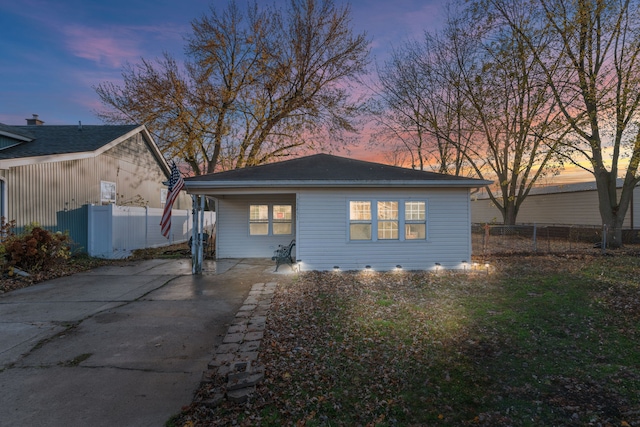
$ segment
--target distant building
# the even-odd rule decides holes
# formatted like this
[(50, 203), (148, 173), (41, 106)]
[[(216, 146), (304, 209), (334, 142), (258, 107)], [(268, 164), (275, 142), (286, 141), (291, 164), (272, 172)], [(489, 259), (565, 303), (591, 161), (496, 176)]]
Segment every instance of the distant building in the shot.
[[(598, 226), (602, 225), (598, 204), (598, 197), (595, 182), (580, 183), (542, 187), (532, 189), (529, 195), (522, 204), (517, 217), (517, 224), (562, 225), (591, 226)], [(500, 212), (485, 193), (473, 197), (471, 205), (472, 223), (503, 223), (502, 216)], [(629, 229), (640, 229), (640, 187), (635, 187), (633, 197), (622, 228)], [(618, 180), (618, 188), (622, 187), (622, 180)]]
[[(80, 249), (87, 247), (87, 205), (113, 204), (123, 206), (144, 206), (152, 208), (162, 208), (167, 187), (162, 183), (168, 179), (170, 169), (145, 126), (141, 125), (124, 125), (120, 126), (104, 125), (49, 126), (35, 115), (27, 120), (28, 126), (12, 126), (0, 124), (0, 214), (7, 220), (15, 220), (19, 231), (28, 225), (35, 222), (52, 231), (68, 231), (73, 240)], [(190, 197), (185, 194), (177, 200), (174, 208), (189, 209), (191, 205)]]

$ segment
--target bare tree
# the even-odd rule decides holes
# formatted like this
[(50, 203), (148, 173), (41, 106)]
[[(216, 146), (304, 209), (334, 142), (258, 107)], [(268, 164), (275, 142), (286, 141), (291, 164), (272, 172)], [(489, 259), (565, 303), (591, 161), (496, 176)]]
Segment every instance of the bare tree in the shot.
[[(633, 190), (640, 180), (638, 169), (640, 162), (640, 132), (638, 107), (640, 103), (640, 2), (628, 0), (540, 0), (527, 5), (529, 25), (524, 25), (513, 2), (504, 0), (490, 0), (478, 3), (479, 10), (488, 11), (491, 19), (509, 26), (545, 74), (559, 109), (571, 130), (573, 138), (563, 152), (567, 160), (594, 175), (596, 183), (602, 222), (609, 227), (612, 246), (621, 246), (623, 222), (631, 200)], [(542, 33), (551, 42), (542, 46), (536, 42)], [(617, 180), (620, 174), (623, 178), (621, 192), (617, 191)], [(624, 160), (629, 163), (624, 171)]]
[(412, 168), (423, 170), (430, 168), (440, 173), (463, 174), (464, 158), (462, 154), (465, 132), (460, 127), (461, 110), (465, 107), (460, 97), (456, 95), (457, 89), (448, 82), (444, 83), (440, 75), (442, 60), (437, 49), (439, 45), (432, 35), (427, 34), (423, 43), (409, 42), (393, 51), (390, 60), (377, 70), (378, 84), (371, 110), (377, 130), (372, 137), (372, 144), (378, 146), (382, 144), (393, 152), (404, 151), (406, 157), (410, 158)]
[(566, 131), (559, 119), (559, 114), (544, 75), (524, 46), (515, 39), (509, 30), (492, 28), (483, 39), (478, 52), (471, 58), (466, 57), (474, 41), (465, 36), (466, 30), (456, 24), (450, 30), (450, 48), (459, 58), (458, 69), (462, 77), (464, 97), (473, 110), (472, 120), (476, 129), (473, 143), (467, 145), (464, 154), (477, 176), (486, 179), (496, 179), (498, 191), (488, 188), (489, 197), (502, 214), (504, 223), (510, 225), (515, 224), (520, 207), (537, 181), (545, 175), (557, 173), (562, 163), (557, 159), (556, 149), (564, 137)]
[(497, 188), (488, 188), (490, 198), (502, 213), (505, 224), (515, 223), (519, 208), (537, 181), (546, 174), (555, 173), (560, 165), (554, 151), (563, 134), (558, 118), (560, 113), (555, 108), (544, 74), (523, 46), (513, 42), (510, 33), (500, 28), (479, 25), (466, 13), (457, 13), (451, 16), (441, 34), (427, 34), (423, 44), (408, 43), (380, 73), (382, 105), (386, 108), (378, 117), (378, 123), (384, 123), (386, 132), (402, 136), (405, 148), (421, 160), (427, 153), (439, 163), (439, 171), (460, 174), (473, 174), (478, 177), (497, 181)]
[[(316, 149), (345, 141), (349, 133), (355, 131), (357, 106), (347, 93), (347, 83), (365, 71), (368, 57), (368, 44), (364, 34), (353, 35), (350, 25), (350, 8), (336, 7), (332, 0), (291, 0), (286, 12), (273, 6), (260, 7), (255, 2), (243, 13), (232, 0), (221, 14), (212, 6), (209, 14), (193, 21), (191, 34), (187, 39), (186, 53), (188, 60), (182, 68), (169, 54), (154, 63), (144, 60), (139, 65), (126, 67), (123, 72), (123, 86), (105, 82), (95, 88), (106, 109), (98, 114), (105, 122), (118, 123), (133, 121), (145, 123), (158, 138), (162, 150), (167, 156), (180, 158), (189, 164), (194, 173), (198, 174), (259, 164), (303, 150)], [(322, 139), (317, 136), (328, 134), (332, 137)]]

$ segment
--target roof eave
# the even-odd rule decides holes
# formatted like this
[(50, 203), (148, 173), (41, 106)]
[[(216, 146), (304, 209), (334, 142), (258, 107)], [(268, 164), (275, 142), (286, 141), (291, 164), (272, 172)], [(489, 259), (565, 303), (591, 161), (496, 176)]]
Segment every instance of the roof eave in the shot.
[(257, 181), (185, 181), (185, 186), (186, 190), (211, 189), (240, 188), (267, 188), (278, 187), (282, 188), (299, 187), (311, 188), (330, 187), (414, 187), (437, 188), (474, 188), (487, 186), (492, 184), (491, 181), (471, 179), (473, 180), (343, 180), (279, 180)]

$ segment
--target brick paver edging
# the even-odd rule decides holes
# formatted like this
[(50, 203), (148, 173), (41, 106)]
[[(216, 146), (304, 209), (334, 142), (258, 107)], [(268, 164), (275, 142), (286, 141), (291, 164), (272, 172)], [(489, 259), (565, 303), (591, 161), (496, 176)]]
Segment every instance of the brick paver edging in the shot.
[(225, 399), (238, 403), (244, 403), (255, 391), (256, 384), (264, 378), (264, 367), (257, 364), (259, 348), (264, 334), (266, 319), (277, 284), (276, 282), (254, 284), (246, 300), (236, 315), (225, 336), (221, 345), (216, 348), (214, 358), (208, 365), (208, 370), (203, 373), (202, 384), (209, 384), (223, 379), (224, 386), (217, 388), (211, 399), (204, 403), (212, 407), (216, 406)]

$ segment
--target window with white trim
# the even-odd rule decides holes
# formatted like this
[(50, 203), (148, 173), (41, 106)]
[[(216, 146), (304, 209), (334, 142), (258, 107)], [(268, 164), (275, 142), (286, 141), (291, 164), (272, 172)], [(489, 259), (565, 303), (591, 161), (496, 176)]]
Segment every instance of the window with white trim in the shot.
[(104, 181), (100, 181), (101, 191), (101, 202), (103, 205), (106, 204), (116, 203), (116, 183), (112, 182)]
[(350, 228), (349, 232), (350, 240), (371, 240), (372, 236), (372, 226), (371, 203), (370, 201), (350, 201)]
[(274, 235), (287, 235), (292, 234), (292, 205), (273, 205), (272, 212), (273, 212), (272, 219), (273, 217), (272, 229)]
[(249, 210), (249, 235), (289, 235), (293, 234), (292, 210), (292, 205), (273, 205), (264, 204), (260, 205), (250, 205)]
[(268, 205), (250, 205), (250, 210), (249, 229), (250, 235), (269, 235), (269, 226)]
[(397, 240), (401, 241), (414, 240), (427, 240), (427, 200), (356, 200), (349, 202), (349, 241), (376, 241)]
[(378, 240), (398, 240), (398, 201), (378, 201), (377, 204), (378, 220), (377, 224)]
[(408, 201), (404, 203), (405, 209), (405, 240), (422, 240), (426, 239), (426, 202), (422, 201)]

